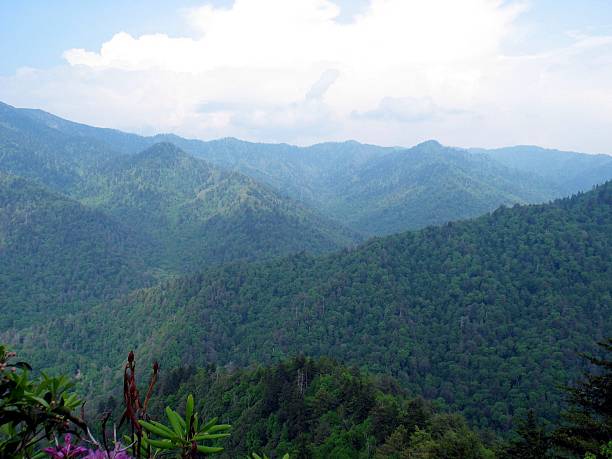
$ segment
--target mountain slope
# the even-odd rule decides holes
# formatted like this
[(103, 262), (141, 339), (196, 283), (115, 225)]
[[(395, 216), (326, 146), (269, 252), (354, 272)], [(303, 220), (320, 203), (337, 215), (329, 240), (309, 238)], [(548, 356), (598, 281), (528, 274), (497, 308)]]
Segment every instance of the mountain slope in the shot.
[[(0, 103), (0, 171), (34, 180), (86, 205), (103, 211), (145, 236), (152, 244), (150, 266), (181, 272), (197, 270), (209, 263), (232, 260), (266, 258), (306, 250), (314, 252), (329, 251), (351, 244), (358, 236), (354, 233), (245, 176), (224, 171), (187, 155), (176, 148), (155, 146), (154, 139), (71, 122), (39, 110), (19, 109)], [(151, 145), (145, 152), (131, 153), (135, 149)]]
[(69, 193), (78, 188), (83, 180), (102, 163), (119, 155), (107, 144), (91, 138), (75, 137), (64, 133), (38, 120), (27, 116), (27, 111), (9, 106), (0, 102), (0, 171), (34, 180), (56, 191)]
[(105, 145), (115, 151), (125, 154), (134, 153), (143, 150), (157, 142), (153, 141), (148, 138), (134, 134), (128, 133), (113, 129), (95, 127), (66, 120), (62, 118), (41, 110), (35, 109), (13, 109), (18, 111), (19, 114), (37, 124), (61, 133), (67, 137), (84, 139), (88, 141), (94, 141), (101, 145)]
[(327, 189), (340, 177), (355, 171), (369, 160), (394, 150), (393, 149), (371, 145), (367, 145), (352, 141), (336, 143), (323, 143), (305, 147), (301, 147), (285, 144), (252, 143), (232, 138), (219, 139), (205, 142), (198, 140), (189, 140), (173, 135), (162, 135), (153, 137), (174, 143), (192, 155), (222, 167), (240, 172), (272, 186), (283, 193), (310, 204), (319, 205), (324, 198)]
[(535, 146), (518, 146), (489, 150), (475, 150), (487, 155), (504, 165), (522, 171), (536, 174), (556, 184), (566, 193), (574, 193), (581, 190), (588, 190), (592, 185), (604, 182), (612, 177), (612, 156), (606, 155), (587, 155), (579, 153), (546, 149)]
[(339, 216), (349, 226), (369, 234), (387, 234), (481, 215), (503, 204), (527, 203), (547, 201), (563, 193), (533, 175), (511, 170), (481, 155), (471, 154), (463, 150), (445, 147), (434, 141), (428, 141), (407, 150), (393, 152), (371, 161), (354, 174), (334, 183), (330, 196), (323, 205), (326, 213)]
[(128, 226), (143, 232), (157, 243), (158, 262), (171, 270), (190, 271), (203, 269), (208, 263), (244, 259), (268, 258), (304, 250), (315, 253), (336, 249), (354, 243), (354, 235), (337, 225), (245, 176), (232, 172), (227, 172), (186, 154), (173, 145), (157, 144), (138, 154), (126, 156), (102, 169), (94, 185), (83, 191), (80, 197), (83, 203), (102, 210)]
[[(451, 407), (462, 410), (472, 421), (500, 430), (509, 428), (512, 417), (530, 407), (549, 412), (561, 402), (558, 386), (576, 378), (580, 371), (576, 351), (585, 351), (612, 328), (612, 181), (590, 192), (545, 205), (503, 208), (478, 219), (374, 240), (357, 249), (317, 258), (299, 255), (263, 264), (236, 264), (167, 283), (159, 287), (138, 292), (75, 319), (71, 326), (40, 326), (35, 333), (63, 348), (80, 343), (79, 365), (96, 378), (96, 356), (101, 352), (118, 363), (125, 349), (137, 349), (142, 355), (161, 358), (166, 366), (212, 362), (239, 364), (272, 361), (290, 354), (327, 355), (380, 372), (391, 373), (412, 390), (429, 398), (443, 398)], [(121, 317), (122, 327), (104, 328), (106, 316)], [(100, 334), (82, 342), (82, 329), (100, 329)]]
[(2, 307), (0, 330), (28, 325), (35, 319), (49, 320), (59, 314), (65, 314), (86, 304), (116, 295), (147, 284), (149, 279), (143, 257), (147, 250), (146, 241), (125, 227), (98, 211), (89, 209), (76, 202), (47, 190), (26, 180), (0, 173), (0, 303)]
[[(19, 141), (31, 158), (24, 154), (2, 159), (6, 152), (0, 147), (0, 169), (14, 174), (42, 178), (42, 183), (71, 195), (103, 159), (116, 158), (123, 154), (135, 154), (159, 142), (170, 142), (192, 155), (217, 166), (244, 174), (323, 213), (356, 231), (378, 236), (476, 216), (504, 204), (544, 202), (579, 191), (588, 191), (593, 185), (612, 179), (612, 157), (550, 151), (533, 147), (513, 147), (496, 150), (463, 150), (444, 147), (435, 142), (428, 142), (409, 149), (387, 148), (355, 142), (327, 143), (304, 147), (281, 144), (252, 143), (230, 138), (210, 141), (190, 140), (171, 134), (144, 137), (115, 130), (97, 128), (65, 120), (39, 110), (17, 109), (4, 105), (14, 116), (35, 126), (46, 145), (72, 144), (68, 151), (91, 151), (86, 155), (76, 155), (82, 160), (76, 165), (71, 155), (42, 154), (39, 147), (25, 148), (24, 140)], [(7, 138), (8, 134), (0, 132), (0, 143)]]

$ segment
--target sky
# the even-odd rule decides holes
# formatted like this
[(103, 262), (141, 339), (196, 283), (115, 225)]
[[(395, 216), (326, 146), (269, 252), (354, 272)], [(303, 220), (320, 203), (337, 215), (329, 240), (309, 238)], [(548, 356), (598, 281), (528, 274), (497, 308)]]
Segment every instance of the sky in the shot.
[(170, 132), (189, 137), (207, 139), (231, 136), (253, 141), (305, 144), (352, 139), (375, 144), (409, 146), (431, 138), (447, 145), (489, 147), (530, 144), (575, 151), (612, 154), (612, 0), (217, 0), (213, 1), (109, 0), (23, 0), (19, 2), (0, 0), (0, 100), (15, 106), (40, 108), (71, 120), (143, 134)]

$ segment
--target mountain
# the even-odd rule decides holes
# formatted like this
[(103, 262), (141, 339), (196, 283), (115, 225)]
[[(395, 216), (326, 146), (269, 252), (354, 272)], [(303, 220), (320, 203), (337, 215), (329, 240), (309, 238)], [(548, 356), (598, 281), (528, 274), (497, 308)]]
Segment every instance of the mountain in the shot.
[[(40, 110), (18, 109), (3, 104), (0, 108), (0, 170), (36, 179), (53, 189), (72, 195), (102, 163), (112, 161), (124, 155), (136, 154), (158, 143), (170, 142), (191, 155), (219, 167), (246, 175), (356, 231), (370, 235), (382, 235), (477, 216), (503, 205), (545, 202), (580, 191), (587, 191), (594, 185), (612, 179), (612, 157), (546, 150), (535, 147), (512, 147), (496, 150), (448, 148), (432, 140), (411, 148), (388, 148), (354, 142), (325, 143), (304, 147), (281, 144), (252, 143), (231, 138), (208, 141), (187, 139), (171, 134), (144, 137), (115, 130), (98, 128), (68, 121)], [(23, 131), (36, 133), (24, 136)]]
[(125, 156), (106, 165), (88, 187), (84, 188), (79, 197), (83, 204), (102, 210), (136, 231), (141, 231), (156, 244), (157, 263), (175, 271), (194, 271), (204, 269), (209, 263), (245, 259), (267, 258), (306, 250), (315, 253), (337, 249), (352, 244), (357, 236), (314, 212), (243, 175), (223, 170), (188, 155), (172, 144), (161, 142), (138, 154)]
[[(502, 205), (544, 202), (582, 190), (587, 190), (596, 184), (612, 178), (612, 171), (602, 170), (599, 175), (584, 176), (579, 187), (568, 187), (556, 180), (537, 174), (538, 168), (526, 170), (498, 161), (485, 153), (443, 146), (435, 141), (425, 142), (409, 149), (380, 147), (356, 142), (326, 143), (301, 148), (285, 144), (266, 144), (246, 142), (230, 138), (206, 142), (185, 139), (172, 135), (155, 136), (174, 143), (195, 156), (228, 169), (236, 170), (303, 202), (354, 230), (369, 235), (384, 235), (481, 215)], [(597, 168), (597, 163), (591, 155), (579, 155), (580, 160)]]
[(91, 138), (75, 137), (61, 132), (52, 125), (48, 125), (28, 116), (26, 110), (18, 109), (0, 102), (0, 171), (34, 180), (56, 191), (69, 193), (80, 185), (81, 181), (93, 170), (101, 164), (119, 155), (107, 144)]
[(266, 183), (285, 194), (312, 205), (318, 206), (327, 194), (326, 190), (339, 178), (356, 170), (371, 159), (394, 149), (362, 144), (353, 141), (334, 143), (334, 142), (318, 144), (307, 147), (301, 147), (285, 144), (276, 144), (254, 143), (231, 138), (208, 141), (190, 140), (173, 135), (160, 135), (153, 138), (175, 143), (190, 154), (225, 168), (238, 171), (261, 182)]
[(8, 106), (13, 110), (18, 112), (21, 116), (28, 119), (33, 123), (39, 126), (43, 126), (71, 138), (84, 140), (90, 142), (96, 142), (107, 147), (111, 147), (113, 151), (123, 154), (135, 153), (143, 150), (155, 143), (159, 143), (159, 141), (154, 141), (149, 138), (113, 129), (93, 127), (88, 125), (67, 120), (39, 109), (16, 108)]
[(612, 177), (612, 155), (587, 155), (579, 153), (547, 149), (535, 146), (517, 146), (490, 150), (473, 149), (472, 151), (478, 151), (509, 167), (526, 172), (536, 174), (559, 186), (563, 191), (568, 194), (583, 190), (588, 190), (592, 185), (604, 182)]
[(41, 187), (24, 179), (0, 173), (0, 303), (2, 307), (0, 330), (25, 327), (35, 319), (47, 320), (79, 309), (84, 304), (88, 304), (147, 285), (151, 279), (144, 261), (144, 255), (147, 251), (147, 242), (137, 234), (101, 212), (87, 208), (77, 202)]
[[(38, 110), (22, 110), (0, 103), (0, 168), (3, 198), (2, 217), (2, 303), (8, 305), (2, 323), (2, 330), (25, 327), (33, 317), (47, 319), (60, 309), (65, 312), (80, 310), (93, 302), (126, 292), (168, 275), (202, 269), (210, 264), (229, 260), (267, 258), (307, 250), (317, 253), (337, 249), (353, 242), (357, 236), (305, 207), (238, 173), (221, 171), (216, 167), (191, 157), (169, 145), (154, 145), (144, 152), (132, 154), (129, 149), (149, 142), (138, 136), (73, 123)], [(109, 135), (118, 148), (113, 148), (107, 142)]]
[[(0, 103), (0, 171), (29, 179), (93, 209), (98, 209), (132, 230), (148, 241), (146, 260), (150, 269), (161, 269), (167, 273), (193, 271), (209, 264), (231, 260), (267, 258), (307, 250), (317, 253), (337, 249), (359, 240), (360, 236), (312, 210), (239, 173), (225, 171), (190, 156), (171, 145), (160, 146), (152, 139), (108, 129), (101, 129), (65, 120), (40, 110), (19, 109)], [(143, 146), (145, 151), (132, 152)]]
[[(36, 182), (0, 172), (0, 302), (3, 311), (0, 330), (12, 333), (30, 325), (32, 321), (49, 319), (88, 308), (93, 304), (144, 286), (169, 275), (202, 270), (211, 264), (242, 259), (254, 260), (303, 251), (317, 253), (334, 250), (354, 242), (355, 234), (240, 174), (224, 171), (187, 155), (170, 144), (158, 144), (139, 154), (122, 156), (101, 164), (81, 176), (71, 189), (71, 197), (52, 191)], [(39, 182), (47, 177), (39, 174)]]
[[(61, 365), (82, 368), (86, 384), (99, 383), (100, 356), (104, 356), (104, 365), (117, 367), (126, 349), (135, 349), (141, 356), (160, 358), (165, 367), (212, 362), (233, 365), (269, 362), (299, 353), (315, 356), (326, 355), (382, 373), (392, 374), (414, 393), (444, 401), (449, 407), (462, 411), (473, 423), (498, 430), (508, 430), (513, 417), (524, 413), (528, 407), (547, 413), (556, 412), (562, 397), (557, 387), (579, 377), (581, 368), (576, 352), (589, 351), (593, 341), (600, 340), (612, 329), (612, 181), (591, 191), (544, 205), (504, 207), (477, 219), (372, 240), (356, 249), (320, 257), (301, 254), (265, 263), (240, 263), (207, 270), (201, 274), (169, 281), (160, 286), (132, 293), (122, 299), (99, 306), (64, 323), (41, 324), (30, 335), (54, 344), (50, 347), (69, 349), (78, 345), (79, 354)], [(109, 316), (120, 320), (120, 326), (106, 326)], [(97, 331), (84, 338), (84, 329)], [(113, 375), (106, 372), (107, 385)]]
[(348, 226), (369, 234), (381, 235), (478, 216), (493, 210), (501, 205), (547, 201), (564, 193), (535, 176), (509, 169), (482, 155), (473, 154), (460, 149), (445, 147), (435, 141), (428, 141), (407, 150), (395, 151), (370, 161), (356, 172), (333, 184), (330, 196), (321, 204), (325, 213), (339, 216)]

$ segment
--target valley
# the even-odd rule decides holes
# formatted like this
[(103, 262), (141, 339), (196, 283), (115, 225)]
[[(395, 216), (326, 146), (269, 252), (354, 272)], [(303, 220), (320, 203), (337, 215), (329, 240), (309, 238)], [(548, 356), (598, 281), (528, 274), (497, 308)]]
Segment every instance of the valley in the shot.
[[(452, 148), (431, 140), (409, 148), (374, 146), (351, 141), (302, 147), (224, 139), (200, 142), (168, 134), (146, 137), (74, 123), (44, 112), (0, 106), (0, 338), (39, 369), (78, 376), (77, 391), (91, 400), (93, 411), (116, 410), (122, 363), (129, 349), (143, 361), (158, 360), (164, 372), (158, 395), (168, 403), (177, 403), (186, 392), (200, 394), (216, 413), (248, 435), (231, 439), (228, 452), (244, 455), (255, 449), (309, 451), (304, 457), (351, 457), (371, 448), (383, 451), (428, 449), (466, 447), (477, 457), (495, 457), (495, 436), (505, 438), (532, 409), (545, 423), (557, 423), (566, 403), (559, 386), (574, 383), (587, 368), (578, 353), (592, 353), (612, 329), (612, 157), (518, 147), (493, 150)], [(309, 394), (291, 392), (304, 371), (311, 371)], [(415, 424), (433, 443), (416, 447)], [(325, 391), (346, 397), (332, 405)], [(273, 419), (264, 432), (254, 420)], [(458, 436), (471, 439), (468, 446), (449, 439)], [(348, 414), (351, 421), (342, 427), (337, 418)], [(369, 431), (372, 422), (383, 431)]]

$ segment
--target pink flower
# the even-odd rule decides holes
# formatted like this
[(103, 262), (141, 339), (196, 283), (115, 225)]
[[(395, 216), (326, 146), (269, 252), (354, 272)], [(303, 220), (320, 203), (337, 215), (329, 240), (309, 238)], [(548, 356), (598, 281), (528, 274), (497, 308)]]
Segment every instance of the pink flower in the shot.
[(103, 450), (89, 450), (88, 454), (82, 459), (133, 459), (125, 451), (123, 447), (120, 443), (116, 443), (114, 449), (108, 453)]
[(53, 448), (51, 447), (43, 449), (45, 453), (50, 455), (54, 459), (60, 459), (77, 458), (88, 452), (85, 447), (77, 446), (73, 446), (71, 443), (71, 434), (66, 434), (64, 438), (64, 445)]

